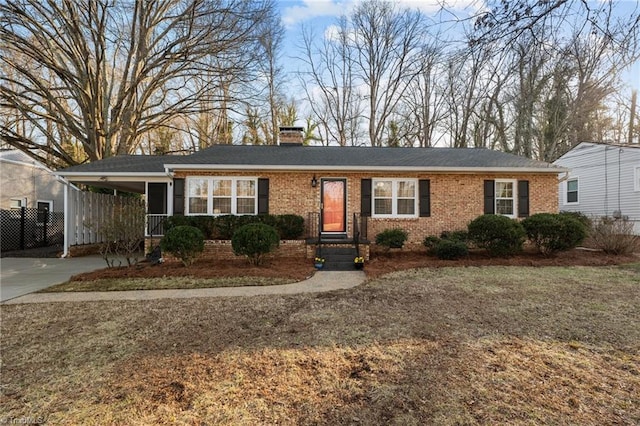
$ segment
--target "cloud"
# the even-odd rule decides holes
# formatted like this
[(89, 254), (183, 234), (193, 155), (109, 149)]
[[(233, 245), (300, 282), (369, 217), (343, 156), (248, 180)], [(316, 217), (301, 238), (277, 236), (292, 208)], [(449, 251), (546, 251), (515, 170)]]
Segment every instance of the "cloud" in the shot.
[[(282, 19), (285, 26), (290, 27), (304, 21), (320, 17), (338, 17), (351, 12), (355, 6), (364, 0), (301, 0), (301, 4), (282, 8)], [(399, 6), (417, 9), (428, 15), (434, 14), (438, 12), (443, 8), (449, 11), (454, 12), (472, 13), (485, 7), (485, 0), (393, 0)]]
[(330, 0), (302, 0), (302, 5), (291, 6), (283, 8), (282, 13), (282, 19), (285, 26), (290, 27), (301, 22), (319, 17), (337, 17), (349, 12), (353, 7), (353, 0), (338, 1)]

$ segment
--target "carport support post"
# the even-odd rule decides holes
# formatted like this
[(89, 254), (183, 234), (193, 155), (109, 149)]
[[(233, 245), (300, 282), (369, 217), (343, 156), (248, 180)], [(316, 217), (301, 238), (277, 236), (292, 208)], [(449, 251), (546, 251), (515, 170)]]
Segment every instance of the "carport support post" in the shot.
[(64, 203), (63, 212), (63, 251), (62, 258), (66, 258), (68, 255), (68, 247), (69, 241), (68, 234), (69, 230), (68, 221), (70, 220), (69, 207), (69, 184), (65, 182), (63, 192), (63, 205)]

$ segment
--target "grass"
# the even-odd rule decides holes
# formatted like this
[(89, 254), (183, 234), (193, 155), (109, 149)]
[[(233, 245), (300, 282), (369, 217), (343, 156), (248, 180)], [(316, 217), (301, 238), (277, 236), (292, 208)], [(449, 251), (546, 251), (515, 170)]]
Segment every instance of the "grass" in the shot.
[(70, 281), (49, 287), (39, 291), (40, 293), (61, 292), (111, 291), (136, 290), (187, 289), (228, 287), (245, 286), (261, 286), (287, 284), (297, 282), (297, 280), (288, 278), (261, 277), (247, 276), (239, 276), (237, 277), (224, 277), (208, 278), (186, 277), (146, 278), (135, 278), (101, 279), (89, 281)]
[(640, 423), (640, 276), (638, 268), (549, 267), (467, 267), (411, 270), (389, 274), (351, 290), (290, 296), (19, 305), (2, 305), (1, 412), (10, 417), (43, 416), (52, 423), (113, 424), (524, 424), (636, 424)]

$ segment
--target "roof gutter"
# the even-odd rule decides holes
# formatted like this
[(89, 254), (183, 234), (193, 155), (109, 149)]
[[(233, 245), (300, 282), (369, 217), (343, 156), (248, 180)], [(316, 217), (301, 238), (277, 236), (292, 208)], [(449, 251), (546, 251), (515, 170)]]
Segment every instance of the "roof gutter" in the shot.
[(368, 172), (372, 171), (391, 172), (396, 172), (400, 171), (407, 172), (458, 173), (550, 173), (557, 174), (570, 171), (569, 169), (557, 166), (548, 168), (536, 167), (426, 167), (404, 166), (339, 166), (317, 165), (256, 165), (224, 164), (220, 165), (202, 164), (166, 164), (165, 169), (169, 172), (174, 172), (177, 170), (218, 170), (225, 171), (234, 170), (287, 171), (349, 171)]

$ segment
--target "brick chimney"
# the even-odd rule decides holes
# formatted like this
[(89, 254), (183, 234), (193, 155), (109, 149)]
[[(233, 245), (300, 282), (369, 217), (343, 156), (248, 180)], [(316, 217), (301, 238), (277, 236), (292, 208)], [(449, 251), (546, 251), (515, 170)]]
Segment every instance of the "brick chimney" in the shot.
[(280, 126), (279, 129), (279, 146), (303, 146), (303, 137), (304, 127), (296, 127)]

